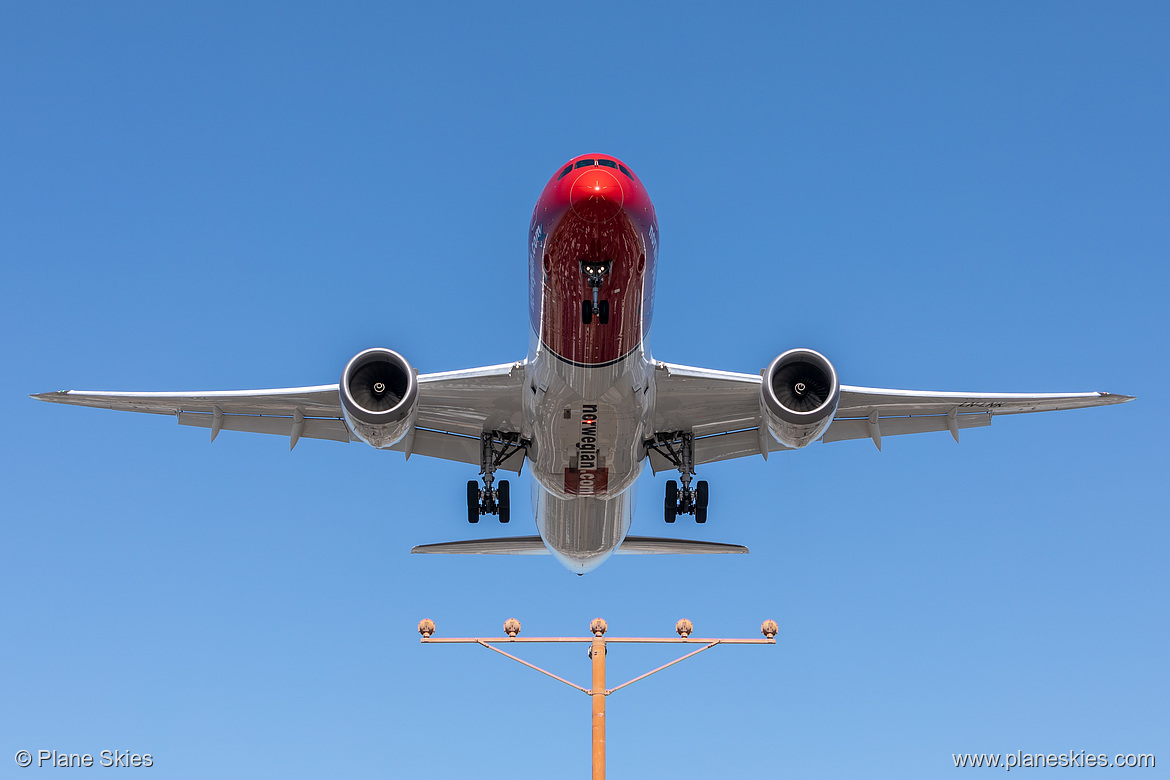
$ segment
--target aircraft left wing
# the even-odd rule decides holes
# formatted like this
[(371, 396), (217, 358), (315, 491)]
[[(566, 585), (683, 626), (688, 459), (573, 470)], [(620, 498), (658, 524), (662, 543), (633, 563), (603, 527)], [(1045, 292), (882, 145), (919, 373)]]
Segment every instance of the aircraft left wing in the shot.
[[(1072, 409), (1123, 403), (1134, 397), (1103, 392), (1073, 393), (977, 393), (914, 391), (840, 385), (840, 400), (832, 423), (821, 439), (825, 442), (870, 438), (880, 450), (883, 437), (913, 433), (949, 431), (957, 442), (960, 429), (989, 426), (996, 415)], [(774, 440), (761, 420), (760, 376), (663, 363), (656, 365), (657, 402), (655, 432), (688, 431), (694, 436), (694, 461), (698, 464), (767, 453), (790, 449)], [(675, 468), (664, 456), (651, 449), (650, 461), (653, 471)]]
[[(119, 392), (70, 390), (31, 395), (36, 399), (53, 403), (176, 416), (178, 424), (211, 429), (212, 441), (223, 430), (262, 433), (289, 437), (290, 449), (303, 437), (345, 442), (357, 441), (346, 424), (340, 402), (338, 384), (293, 388), (234, 391), (184, 392)], [(415, 429), (391, 449), (443, 459), (480, 465), (482, 433), (494, 431), (520, 432), (521, 416), (522, 362), (448, 372), (418, 375), (419, 407)], [(524, 458), (520, 451), (500, 464), (502, 469), (519, 472)]]

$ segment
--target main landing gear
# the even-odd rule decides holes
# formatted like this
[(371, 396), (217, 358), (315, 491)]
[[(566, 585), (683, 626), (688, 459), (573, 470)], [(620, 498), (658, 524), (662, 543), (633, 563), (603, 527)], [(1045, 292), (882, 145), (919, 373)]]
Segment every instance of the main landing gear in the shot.
[(500, 480), (497, 486), (493, 488), (495, 470), (506, 460), (522, 450), (527, 450), (528, 441), (520, 439), (519, 434), (494, 431), (481, 436), (481, 473), (483, 486), (476, 480), (467, 481), (467, 506), (469, 523), (477, 523), (481, 515), (491, 514), (498, 515), (500, 523), (508, 523), (510, 519), (510, 486), (508, 480)]
[(679, 469), (682, 487), (674, 480), (669, 480), (666, 484), (664, 507), (664, 518), (667, 523), (674, 523), (678, 514), (694, 514), (696, 523), (706, 523), (709, 494), (708, 482), (702, 480), (697, 482), (695, 488), (690, 487), (694, 475), (693, 444), (693, 434), (681, 431), (671, 433), (660, 433), (646, 443), (647, 448), (655, 450)]

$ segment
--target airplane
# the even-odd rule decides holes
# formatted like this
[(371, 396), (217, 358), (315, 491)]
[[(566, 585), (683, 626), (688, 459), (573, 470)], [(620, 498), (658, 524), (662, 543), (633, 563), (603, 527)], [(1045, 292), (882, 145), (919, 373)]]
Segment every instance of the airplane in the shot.
[(566, 568), (580, 575), (598, 568), (611, 554), (747, 553), (744, 546), (694, 540), (630, 536), (636, 480), (648, 464), (654, 473), (676, 469), (680, 479), (666, 481), (662, 516), (667, 524), (686, 514), (706, 523), (710, 498), (708, 481), (695, 479), (699, 465), (802, 448), (812, 443), (870, 438), (880, 451), (884, 436), (949, 431), (957, 442), (962, 429), (990, 426), (994, 416), (1124, 403), (1133, 397), (1102, 392), (1026, 394), (911, 391), (841, 385), (832, 362), (816, 350), (794, 347), (775, 357), (757, 376), (654, 361), (648, 348), (658, 267), (659, 233), (655, 210), (644, 184), (624, 162), (610, 155), (588, 154), (572, 158), (554, 172), (537, 201), (531, 218), (528, 246), (529, 351), (524, 361), (441, 373), (421, 374), (399, 353), (383, 347), (362, 350), (345, 365), (338, 384), (279, 389), (199, 392), (103, 392), (67, 390), (30, 396), (48, 402), (176, 416), (180, 425), (209, 428), (212, 442), (223, 429), (288, 436), (291, 450), (302, 437), (362, 443), (378, 448), (472, 464), (480, 476), (466, 483), (469, 524), (488, 514), (510, 522), (509, 480), (497, 479), (497, 472), (519, 473), (528, 463), (537, 536), (502, 537), (415, 546), (413, 553), (482, 554), (551, 554)]

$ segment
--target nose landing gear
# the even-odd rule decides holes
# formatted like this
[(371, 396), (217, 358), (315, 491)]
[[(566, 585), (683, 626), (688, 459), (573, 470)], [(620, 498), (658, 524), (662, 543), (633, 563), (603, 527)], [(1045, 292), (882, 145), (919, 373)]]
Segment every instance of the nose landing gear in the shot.
[(597, 291), (593, 291), (596, 299), (592, 301), (588, 300), (582, 300), (582, 322), (585, 324), (590, 324), (596, 315), (599, 324), (603, 325), (608, 324), (609, 318), (609, 302), (606, 300), (596, 301)]
[(671, 433), (660, 433), (646, 442), (646, 447), (659, 453), (679, 469), (682, 487), (674, 480), (669, 480), (666, 484), (664, 507), (664, 518), (666, 523), (674, 523), (678, 514), (693, 514), (697, 523), (706, 523), (709, 498), (709, 489), (707, 481), (699, 480), (693, 489), (690, 484), (694, 476), (693, 463), (693, 434), (680, 431)]
[(508, 523), (510, 519), (510, 483), (506, 480), (500, 480), (497, 486), (493, 488), (495, 470), (506, 460), (521, 450), (527, 450), (528, 441), (522, 440), (518, 434), (495, 431), (481, 435), (481, 474), (483, 486), (476, 480), (467, 481), (467, 506), (469, 523), (477, 523), (481, 515), (492, 514), (497, 515), (501, 523)]
[(612, 261), (589, 261), (581, 260), (581, 270), (592, 292), (592, 300), (582, 300), (582, 322), (590, 325), (595, 315), (600, 325), (609, 324), (609, 302), (605, 300), (599, 300), (599, 289), (612, 268)]

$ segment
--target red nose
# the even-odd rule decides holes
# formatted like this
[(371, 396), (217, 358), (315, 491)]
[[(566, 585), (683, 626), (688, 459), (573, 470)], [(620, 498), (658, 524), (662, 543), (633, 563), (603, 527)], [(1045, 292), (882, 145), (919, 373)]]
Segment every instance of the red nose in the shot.
[(580, 172), (570, 188), (570, 200), (573, 211), (584, 220), (591, 222), (605, 222), (616, 216), (620, 211), (624, 202), (624, 194), (620, 183), (614, 175), (604, 168), (598, 167), (589, 167)]

